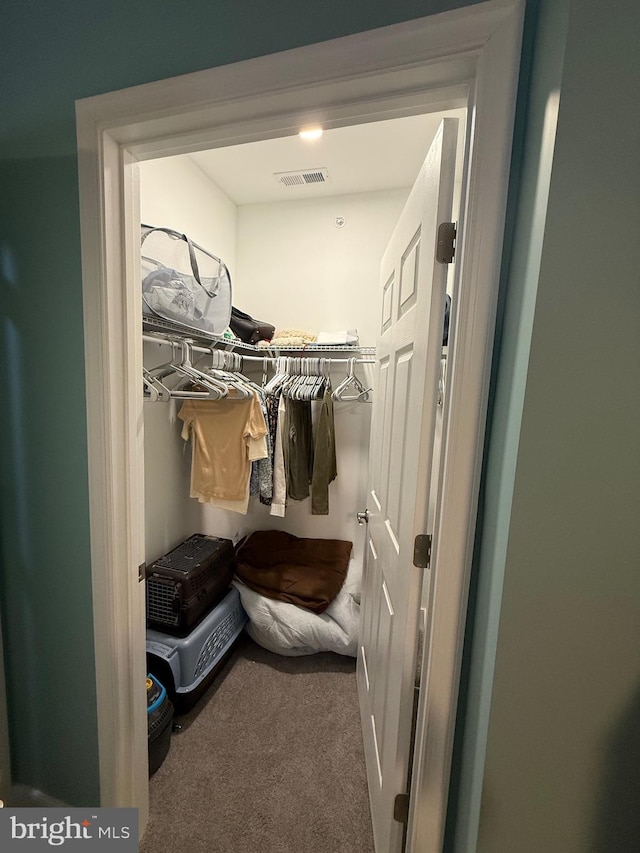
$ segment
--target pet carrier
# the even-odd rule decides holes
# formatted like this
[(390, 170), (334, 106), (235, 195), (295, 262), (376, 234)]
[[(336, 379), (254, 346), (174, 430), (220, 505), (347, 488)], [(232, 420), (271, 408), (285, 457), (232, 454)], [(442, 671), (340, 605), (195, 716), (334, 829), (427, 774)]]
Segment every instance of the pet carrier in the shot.
[(204, 614), (220, 600), (229, 588), (235, 569), (235, 553), (231, 540), (200, 534), (195, 534), (146, 568), (146, 603), (147, 625), (167, 633), (182, 635), (187, 634)]
[(235, 588), (231, 587), (225, 597), (211, 610), (188, 636), (180, 638), (147, 628), (146, 639), (147, 667), (167, 688), (177, 712), (182, 713), (190, 709), (207, 689), (225, 662), (248, 619)]

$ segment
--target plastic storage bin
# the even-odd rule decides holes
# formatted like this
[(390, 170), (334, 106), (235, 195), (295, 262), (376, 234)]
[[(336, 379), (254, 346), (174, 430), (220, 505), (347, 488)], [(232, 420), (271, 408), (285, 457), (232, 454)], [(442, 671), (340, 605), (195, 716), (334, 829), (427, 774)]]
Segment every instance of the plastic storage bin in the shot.
[(232, 586), (225, 596), (186, 637), (178, 637), (148, 628), (146, 634), (147, 663), (149, 671), (165, 684), (178, 713), (188, 711), (206, 690), (223, 664), (248, 620), (241, 603), (238, 591)]

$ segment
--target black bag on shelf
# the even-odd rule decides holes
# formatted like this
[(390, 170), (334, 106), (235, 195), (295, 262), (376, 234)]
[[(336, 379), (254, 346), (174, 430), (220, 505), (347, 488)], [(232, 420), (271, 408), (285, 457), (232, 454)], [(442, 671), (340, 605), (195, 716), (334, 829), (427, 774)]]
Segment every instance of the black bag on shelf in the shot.
[(202, 333), (215, 336), (222, 335), (229, 325), (232, 300), (230, 274), (223, 261), (191, 240), (188, 236), (172, 229), (141, 225), (141, 269), (143, 308), (143, 317), (157, 317), (178, 325), (193, 333)]
[(254, 344), (261, 340), (265, 340), (270, 341), (274, 334), (275, 328), (273, 325), (257, 320), (236, 308), (232, 307), (229, 325), (232, 331), (239, 339), (245, 343)]

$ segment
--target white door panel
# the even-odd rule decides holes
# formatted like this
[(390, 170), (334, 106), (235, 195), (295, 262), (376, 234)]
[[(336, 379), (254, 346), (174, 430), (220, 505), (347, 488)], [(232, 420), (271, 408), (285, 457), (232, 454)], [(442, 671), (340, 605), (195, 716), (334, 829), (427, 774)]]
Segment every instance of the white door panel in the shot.
[(404, 826), (393, 818), (395, 796), (406, 791), (411, 745), (411, 722), (414, 697), (416, 645), (423, 571), (413, 567), (414, 536), (426, 532), (443, 324), (446, 268), (435, 261), (437, 225), (450, 219), (454, 175), (457, 120), (446, 118), (438, 131), (390, 241), (381, 264), (382, 307), (376, 353), (376, 389), (371, 431), (368, 544), (362, 603), (361, 639), (358, 663), (358, 681), (376, 851), (380, 853), (396, 853), (401, 849)]

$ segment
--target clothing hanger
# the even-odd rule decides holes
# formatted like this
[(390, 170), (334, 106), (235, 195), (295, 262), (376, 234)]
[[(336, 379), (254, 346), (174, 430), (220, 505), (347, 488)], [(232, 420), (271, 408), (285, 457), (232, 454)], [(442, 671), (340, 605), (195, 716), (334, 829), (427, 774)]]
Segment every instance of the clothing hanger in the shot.
[(319, 385), (322, 381), (322, 378), (320, 374), (320, 360), (316, 358), (307, 358), (308, 372), (309, 374), (304, 388), (305, 398), (311, 401), (317, 399), (317, 394)]
[(284, 390), (285, 384), (291, 380), (291, 362), (294, 360), (290, 357), (284, 356), (279, 356), (276, 360), (276, 373), (265, 387), (265, 393), (275, 393), (280, 390)]
[(319, 400), (323, 398), (325, 392), (330, 385), (330, 380), (327, 362), (329, 361), (323, 357), (316, 360), (318, 373), (313, 391), (314, 394), (313, 399)]
[(330, 378), (327, 363), (328, 359), (321, 358), (316, 361), (318, 361), (318, 375), (316, 378), (316, 383), (313, 390), (314, 394), (313, 399), (319, 400), (323, 398), (326, 390), (330, 387)]
[[(211, 366), (207, 368), (204, 374), (208, 379), (216, 384), (221, 383), (226, 389), (226, 395), (231, 399), (248, 399), (253, 392), (247, 385), (243, 378), (231, 370), (241, 365), (240, 357), (233, 353), (222, 351), (211, 347)], [(234, 393), (230, 394), (231, 389)]]
[(217, 400), (227, 396), (229, 392), (227, 384), (195, 368), (192, 362), (192, 343), (184, 339), (181, 343), (181, 361), (175, 365), (175, 371), (180, 377), (175, 385), (170, 388), (172, 397), (192, 399), (210, 399)]
[(288, 398), (298, 401), (307, 401), (311, 399), (309, 392), (310, 385), (314, 378), (310, 374), (311, 367), (309, 359), (297, 357), (293, 359), (293, 365), (292, 369), (295, 374), (290, 383), (288, 383), (284, 392)]
[(177, 342), (173, 340), (168, 341), (171, 347), (171, 357), (170, 361), (151, 369), (147, 371), (148, 377), (160, 380), (173, 373), (178, 369), (177, 352)]
[(308, 386), (309, 400), (318, 400), (322, 398), (326, 384), (326, 379), (324, 367), (324, 359), (315, 358), (311, 360), (311, 366), (313, 373)]
[(143, 395), (144, 399), (153, 402), (168, 402), (171, 398), (171, 392), (166, 386), (157, 379), (151, 375), (149, 371), (143, 367)]
[(300, 358), (293, 358), (293, 373), (295, 374), (287, 385), (284, 393), (289, 399), (296, 400), (302, 399), (301, 394), (305, 379), (303, 372), (305, 368), (302, 363)]
[[(355, 374), (355, 369), (356, 359), (351, 357), (348, 361), (348, 372), (346, 377), (335, 390), (332, 395), (333, 399), (339, 401), (369, 401), (369, 393), (372, 389), (366, 389)], [(353, 386), (357, 393), (354, 395), (348, 395), (348, 390)]]
[(275, 388), (281, 388), (284, 395), (290, 399), (300, 401), (309, 401), (321, 399), (327, 387), (331, 387), (327, 359), (321, 358), (299, 357), (301, 358), (287, 357), (286, 365), (276, 362), (276, 375), (267, 385), (264, 390), (268, 393)]
[(253, 392), (258, 395), (263, 404), (266, 396), (264, 385), (264, 381), (266, 368), (266, 357), (263, 361), (263, 380), (262, 384), (258, 384), (253, 380), (247, 377), (244, 373), (244, 359), (240, 354), (234, 353), (232, 354), (237, 361), (237, 365), (236, 374), (239, 380)]
[(171, 353), (171, 357), (170, 361), (149, 370), (143, 368), (143, 381), (144, 385), (149, 392), (145, 399), (155, 402), (158, 401), (167, 402), (172, 398), (172, 389), (162, 382), (162, 380), (172, 375), (180, 372), (180, 364), (177, 358), (179, 354), (176, 341), (170, 339)]
[[(204, 387), (198, 388), (191, 387), (188, 391), (179, 390), (187, 384), (194, 385), (194, 380), (192, 376), (185, 376), (180, 369), (180, 365), (173, 362), (157, 367), (150, 371), (143, 367), (143, 391), (144, 399), (151, 402), (167, 402), (174, 397), (189, 398), (207, 398), (211, 395)], [(171, 387), (161, 380), (176, 374), (181, 377), (178, 384)]]

